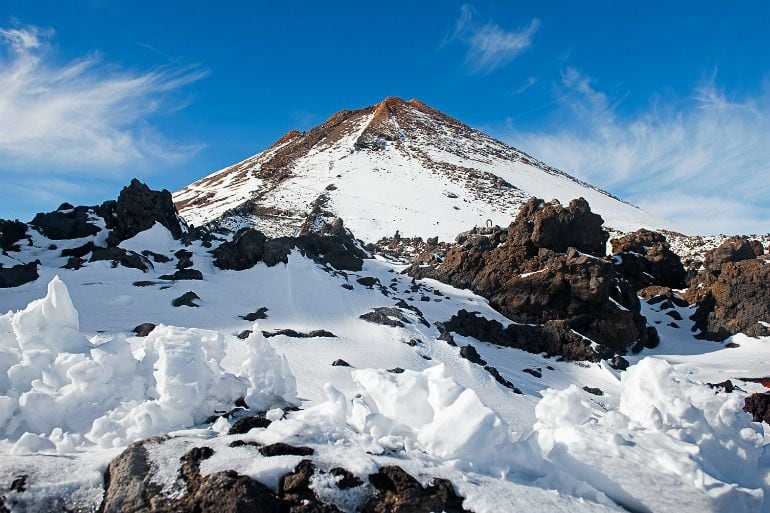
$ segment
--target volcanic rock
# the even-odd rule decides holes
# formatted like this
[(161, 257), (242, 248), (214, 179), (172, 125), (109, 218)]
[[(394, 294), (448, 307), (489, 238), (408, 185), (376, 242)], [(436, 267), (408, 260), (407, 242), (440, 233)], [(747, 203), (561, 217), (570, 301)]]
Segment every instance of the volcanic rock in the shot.
[(10, 267), (5, 267), (0, 263), (0, 288), (7, 288), (16, 287), (35, 280), (39, 277), (38, 270), (39, 260), (25, 264), (21, 264)]
[(611, 241), (613, 257), (613, 261), (618, 272), (630, 282), (635, 290), (654, 285), (658, 285), (676, 289), (680, 289), (685, 287), (686, 272), (682, 264), (680, 257), (671, 250), (664, 235), (660, 233), (644, 229), (637, 231)]
[(0, 219), (0, 248), (3, 252), (19, 250), (18, 242), (26, 238), (27, 225), (17, 220), (13, 221)]
[(168, 190), (156, 191), (152, 190), (145, 184), (134, 178), (129, 185), (123, 188), (120, 193), (117, 201), (107, 202), (102, 205), (102, 209), (112, 215), (104, 215), (107, 227), (111, 230), (107, 240), (109, 245), (114, 246), (153, 226), (157, 222), (166, 227), (174, 238), (178, 240), (182, 237), (183, 231), (181, 222), (174, 205), (171, 194)]
[(397, 466), (382, 467), (377, 473), (369, 475), (369, 481), (379, 493), (365, 503), (361, 509), (361, 513), (429, 513), (434, 512), (457, 513), (469, 513), (462, 506), (463, 499), (456, 494), (452, 485), (448, 480), (436, 478), (430, 485), (424, 487), (413, 477)]

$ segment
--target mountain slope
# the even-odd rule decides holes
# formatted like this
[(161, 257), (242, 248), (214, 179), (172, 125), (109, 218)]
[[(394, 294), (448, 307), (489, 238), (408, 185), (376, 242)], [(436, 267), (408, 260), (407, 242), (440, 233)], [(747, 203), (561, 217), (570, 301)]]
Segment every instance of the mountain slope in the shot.
[(326, 122), (307, 132), (290, 131), (265, 151), (195, 182), (174, 194), (174, 201), (180, 213), (189, 223), (198, 226), (214, 221), (229, 228), (252, 225), (270, 235), (290, 235), (322, 218), (341, 217), (357, 237), (370, 242), (394, 234), (451, 239), (460, 231), (491, 221), (506, 226), (530, 196), (553, 198), (565, 202), (582, 195), (603, 216), (607, 225), (622, 231), (634, 230), (640, 227), (667, 228), (669, 223), (584, 182), (580, 181), (451, 118), (414, 99), (407, 102), (391, 96), (375, 106), (333, 114)]

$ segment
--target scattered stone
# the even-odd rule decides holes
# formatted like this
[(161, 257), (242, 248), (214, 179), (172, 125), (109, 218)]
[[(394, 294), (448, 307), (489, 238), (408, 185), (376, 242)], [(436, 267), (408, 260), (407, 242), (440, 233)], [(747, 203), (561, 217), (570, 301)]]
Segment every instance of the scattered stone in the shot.
[(460, 350), (460, 356), (468, 360), (472, 363), (477, 364), (483, 366), (487, 364), (486, 360), (481, 357), (473, 345), (465, 345)]
[(294, 446), (280, 442), (260, 447), (259, 450), (262, 455), (266, 457), (283, 456), (309, 456), (314, 454), (314, 450), (312, 448), (299, 446)]
[(763, 393), (756, 393), (749, 396), (745, 399), (745, 404), (743, 410), (751, 414), (754, 421), (757, 422), (761, 422), (770, 423), (770, 392)]
[(593, 395), (599, 396), (603, 396), (605, 394), (604, 393), (600, 388), (584, 386), (583, 389), (586, 392)]
[(345, 283), (340, 286), (348, 290), (352, 290), (354, 289), (353, 285), (346, 283)]
[(542, 370), (539, 368), (535, 369), (531, 368), (530, 368), (523, 369), (523, 372), (527, 373), (537, 378), (542, 378)]
[(184, 249), (180, 249), (173, 254), (178, 260), (176, 267), (178, 269), (184, 269), (192, 267), (193, 265), (192, 259), (193, 253), (189, 251)]
[(241, 331), (238, 335), (236, 335), (238, 339), (244, 340), (248, 338), (253, 332), (253, 331), (249, 329)]
[(10, 267), (5, 267), (0, 263), (0, 288), (10, 288), (15, 287), (34, 281), (39, 277), (38, 270), (39, 261), (36, 261), (25, 264), (21, 264)]
[(339, 489), (346, 490), (363, 485), (363, 481), (347, 470), (341, 467), (334, 467), (329, 470), (329, 473), (334, 476), (337, 480), (336, 484)]
[(484, 368), (490, 373), (497, 382), (507, 388), (511, 389), (514, 393), (518, 394), (522, 394), (521, 390), (519, 389), (509, 381), (502, 376), (496, 368), (492, 366), (486, 365)]
[(183, 269), (179, 269), (170, 275), (161, 275), (159, 279), (172, 281), (191, 280), (203, 280), (203, 275), (201, 271), (194, 269), (188, 268)]
[(292, 329), (281, 329), (270, 332), (271, 331), (262, 331), (262, 335), (266, 338), (282, 335), (292, 338), (336, 338), (336, 335), (328, 331), (322, 329), (320, 330), (315, 330), (308, 332), (299, 332)]
[(167, 263), (171, 261), (171, 258), (161, 254), (148, 250), (144, 250), (140, 252), (145, 258), (152, 259), (153, 262), (158, 263)]
[(268, 307), (261, 307), (254, 312), (249, 313), (244, 316), (241, 316), (241, 318), (247, 321), (252, 322), (259, 320), (265, 319), (269, 316), (267, 316)]
[(457, 495), (451, 483), (445, 479), (435, 478), (431, 484), (424, 487), (413, 477), (397, 466), (382, 467), (377, 473), (369, 475), (369, 481), (378, 492), (376, 496), (368, 500), (361, 509), (361, 513), (429, 513), (433, 512), (456, 513), (470, 513), (462, 507), (463, 499)]
[(139, 337), (146, 337), (155, 329), (156, 325), (148, 322), (140, 324), (133, 328), (132, 332)]
[(177, 298), (172, 301), (172, 305), (175, 307), (187, 306), (190, 307), (198, 307), (200, 306), (193, 301), (200, 300), (199, 296), (195, 292), (189, 291)]
[(349, 363), (344, 360), (340, 359), (338, 359), (334, 361), (331, 365), (337, 367), (352, 367)]
[(395, 368), (387, 369), (387, 373), (388, 372), (396, 374), (402, 374), (404, 371), (404, 369), (400, 367), (393, 367)]
[(229, 447), (233, 448), (246, 447), (252, 447), (257, 448), (261, 446), (261, 444), (260, 444), (255, 441), (235, 440), (229, 444)]
[(626, 359), (619, 355), (615, 355), (612, 359), (610, 365), (613, 368), (617, 370), (623, 371), (627, 370), (630, 365)]
[(666, 315), (669, 316), (675, 320), (681, 321), (683, 319), (681, 315), (678, 311), (674, 310), (666, 311)]
[(263, 416), (251, 416), (247, 417), (243, 417), (237, 420), (230, 428), (227, 435), (245, 434), (253, 429), (262, 428), (267, 428), (271, 423), (271, 421)]
[(360, 315), (359, 318), (369, 322), (392, 327), (404, 327), (405, 323), (409, 324), (411, 322), (398, 307), (377, 307), (370, 312)]
[(146, 272), (152, 267), (148, 260), (138, 253), (118, 247), (103, 248), (95, 247), (91, 253), (90, 262), (105, 261), (111, 261), (113, 269), (119, 265), (124, 267), (137, 269)]
[(355, 280), (360, 284), (368, 288), (371, 288), (375, 285), (379, 285), (380, 283), (379, 279), (378, 279), (374, 277), (362, 277)]
[(723, 392), (728, 393), (732, 393), (736, 388), (730, 379), (719, 383), (706, 383), (711, 388)]

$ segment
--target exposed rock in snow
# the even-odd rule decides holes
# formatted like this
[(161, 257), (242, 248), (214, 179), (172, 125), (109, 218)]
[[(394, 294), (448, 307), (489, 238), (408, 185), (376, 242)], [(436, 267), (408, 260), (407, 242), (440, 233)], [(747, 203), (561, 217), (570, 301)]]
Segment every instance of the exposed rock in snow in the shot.
[(654, 285), (678, 289), (685, 288), (686, 273), (679, 256), (672, 252), (663, 234), (645, 229), (641, 229), (611, 241), (613, 261), (618, 272), (632, 284), (635, 290)]

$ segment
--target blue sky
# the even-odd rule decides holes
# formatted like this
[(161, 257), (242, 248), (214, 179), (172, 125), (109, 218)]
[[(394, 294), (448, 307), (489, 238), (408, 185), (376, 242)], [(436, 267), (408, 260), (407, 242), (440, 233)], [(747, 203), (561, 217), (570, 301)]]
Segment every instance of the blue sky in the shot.
[(95, 203), (113, 196), (134, 175), (159, 188), (177, 189), (204, 175), (262, 150), (290, 128), (308, 129), (338, 110), (374, 104), (388, 95), (416, 98), (574, 175), (587, 180), (663, 216), (678, 219), (685, 230), (704, 232), (768, 232), (770, 221), (770, 4), (757, 2), (521, 2), (349, 3), (293, 2), (271, 5), (249, 2), (154, 2), (105, 0), (58, 2), (5, 0), (0, 9), (0, 217), (29, 219), (36, 211), (55, 208), (60, 202)]

